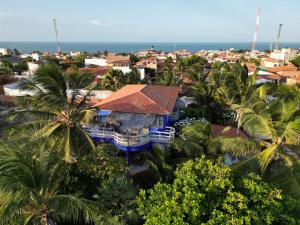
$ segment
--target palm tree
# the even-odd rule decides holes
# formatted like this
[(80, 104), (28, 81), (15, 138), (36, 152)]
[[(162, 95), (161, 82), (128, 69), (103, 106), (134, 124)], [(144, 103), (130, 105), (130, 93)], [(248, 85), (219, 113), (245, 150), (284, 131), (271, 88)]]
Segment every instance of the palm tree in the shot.
[(283, 188), (293, 190), (293, 194), (300, 197), (300, 180), (295, 173), (295, 172), (300, 170), (299, 154), (291, 148), (300, 144), (299, 136), (300, 132), (300, 120), (299, 105), (298, 101), (293, 98), (269, 98), (264, 108), (259, 103), (257, 108), (247, 109), (247, 111), (243, 113), (242, 120), (242, 126), (247, 132), (262, 143), (265, 149), (252, 157), (234, 166), (235, 169), (239, 171), (249, 171), (254, 170), (261, 173), (267, 178), (276, 177), (276, 173), (285, 170), (285, 176), (281, 176), (280, 181), (276, 180), (281, 184)]
[[(34, 77), (30, 80), (25, 81), (23, 85), (23, 89), (32, 91), (35, 95), (20, 97), (20, 103), (27, 108), (17, 112), (12, 118), (24, 116), (24, 122), (21, 123), (20, 127), (27, 129), (26, 128), (34, 126), (39, 128), (39, 132), (32, 135), (31, 138), (49, 137), (59, 137), (62, 143), (61, 148), (64, 154), (64, 158), (67, 162), (71, 163), (76, 161), (76, 155), (84, 151), (94, 149), (94, 145), (91, 139), (82, 127), (82, 124), (87, 124), (92, 121), (94, 114), (94, 110), (90, 108), (86, 107), (85, 101), (88, 95), (88, 94), (79, 100), (74, 97), (76, 88), (73, 91), (72, 97), (68, 97), (67, 84), (62, 72), (55, 64), (43, 65), (36, 73)], [(17, 131), (21, 128), (17, 127)]]
[(52, 148), (52, 144), (40, 142), (25, 144), (16, 143), (16, 144), (1, 142), (0, 147), (0, 224), (30, 224), (53, 225), (60, 221), (76, 221), (83, 219), (85, 223), (93, 220), (94, 208), (90, 201), (71, 195), (60, 193), (60, 185), (64, 179), (68, 168), (67, 164), (59, 161), (57, 157), (52, 151), (47, 148)]
[(107, 89), (113, 90), (117, 90), (124, 86), (126, 83), (126, 77), (122, 71), (120, 70), (110, 70), (103, 80), (102, 81), (102, 86), (106, 88)]
[(210, 123), (206, 121), (197, 121), (190, 125), (185, 126), (181, 129), (180, 133), (179, 138), (175, 139), (173, 146), (177, 151), (181, 152), (183, 151), (190, 158), (195, 158), (200, 156), (204, 154), (211, 157), (219, 156), (219, 154), (230, 154), (230, 155), (243, 158), (244, 157), (253, 155), (255, 153), (259, 152), (260, 147), (257, 143), (253, 141), (239, 136), (235, 137), (227, 137), (226, 134), (231, 128), (226, 126), (219, 137), (214, 137), (212, 132), (212, 128)]
[(112, 217), (116, 217), (120, 221), (124, 221), (127, 225), (130, 221), (132, 222), (137, 220), (137, 216), (135, 210), (136, 205), (135, 198), (137, 194), (137, 190), (134, 186), (132, 180), (127, 177), (123, 174), (115, 174), (105, 181), (103, 183), (94, 196), (99, 205), (109, 212)]
[(170, 180), (172, 176), (172, 165), (168, 162), (170, 153), (169, 151), (161, 149), (159, 146), (154, 146), (151, 152), (144, 152), (146, 160), (145, 159), (145, 164), (149, 165), (150, 168), (154, 171), (157, 176), (159, 181), (161, 181)]

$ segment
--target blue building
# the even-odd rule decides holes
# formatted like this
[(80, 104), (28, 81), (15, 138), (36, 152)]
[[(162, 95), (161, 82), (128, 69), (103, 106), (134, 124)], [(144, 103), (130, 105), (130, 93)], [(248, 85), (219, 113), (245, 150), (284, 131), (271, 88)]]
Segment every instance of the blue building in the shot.
[(179, 110), (176, 105), (179, 89), (178, 87), (151, 85), (128, 85), (115, 92), (109, 97), (94, 105), (97, 109), (96, 125), (87, 127), (87, 131), (94, 142), (110, 142), (120, 150), (128, 152), (136, 152), (151, 148), (153, 144), (168, 145), (174, 138), (175, 130), (171, 125), (179, 119)]

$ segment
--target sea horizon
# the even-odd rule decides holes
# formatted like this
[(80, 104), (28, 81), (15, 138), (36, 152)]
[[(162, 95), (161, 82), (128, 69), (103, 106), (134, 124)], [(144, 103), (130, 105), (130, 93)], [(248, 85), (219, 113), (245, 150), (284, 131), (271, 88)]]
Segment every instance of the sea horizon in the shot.
[[(179, 42), (146, 42), (107, 42), (85, 41), (62, 41), (61, 46), (62, 52), (79, 51), (85, 51), (91, 53), (99, 51), (104, 51), (106, 50), (110, 52), (120, 53), (124, 52), (128, 53), (132, 53), (137, 52), (141, 50), (148, 49), (154, 46), (155, 49), (167, 52), (170, 52), (175, 50), (186, 49), (192, 52), (196, 52), (202, 50), (217, 50), (221, 49), (223, 50), (233, 48), (237, 50), (244, 49), (251, 49), (252, 43), (250, 42)], [(16, 48), (23, 53), (29, 53), (34, 51), (49, 52), (56, 52), (56, 41), (0, 41), (0, 48), (8, 48), (12, 49)], [(257, 50), (266, 50), (270, 49), (270, 44), (273, 44), (273, 48), (275, 46), (274, 42), (257, 42)], [(279, 47), (287, 47), (291, 48), (300, 49), (300, 42), (282, 42)]]

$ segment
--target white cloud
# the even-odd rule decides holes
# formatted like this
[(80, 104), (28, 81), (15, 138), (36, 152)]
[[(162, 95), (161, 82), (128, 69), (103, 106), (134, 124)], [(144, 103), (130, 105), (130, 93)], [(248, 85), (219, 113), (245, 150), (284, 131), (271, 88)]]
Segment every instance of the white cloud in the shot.
[(98, 26), (96, 27), (101, 26), (103, 25), (103, 22), (100, 20), (96, 19), (93, 19), (89, 21), (92, 26)]

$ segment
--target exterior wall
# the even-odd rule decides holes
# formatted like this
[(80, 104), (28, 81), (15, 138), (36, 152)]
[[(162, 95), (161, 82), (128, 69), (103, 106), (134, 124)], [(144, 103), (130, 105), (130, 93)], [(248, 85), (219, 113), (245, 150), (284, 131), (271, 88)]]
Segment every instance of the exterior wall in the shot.
[(88, 59), (85, 59), (85, 65), (87, 66), (92, 65), (96, 65), (102, 67), (107, 66), (107, 60), (103, 58), (92, 58)]
[(129, 66), (113, 66), (113, 70), (119, 70), (123, 72), (124, 74), (129, 73), (132, 71)]
[(38, 69), (40, 65), (32, 62), (28, 62), (27, 64), (28, 66), (28, 68), (30, 75), (36, 74), (35, 73)]
[(292, 85), (299, 84), (300, 83), (300, 79), (291, 78), (287, 78), (286, 80), (286, 84), (288, 85)]
[(9, 55), (10, 54), (10, 50), (6, 48), (0, 48), (0, 55), (5, 56), (5, 55)]
[(137, 69), (140, 74), (140, 79), (143, 80), (145, 79), (145, 68), (141, 67), (143, 68), (139, 68)]

